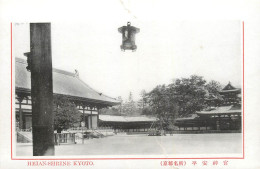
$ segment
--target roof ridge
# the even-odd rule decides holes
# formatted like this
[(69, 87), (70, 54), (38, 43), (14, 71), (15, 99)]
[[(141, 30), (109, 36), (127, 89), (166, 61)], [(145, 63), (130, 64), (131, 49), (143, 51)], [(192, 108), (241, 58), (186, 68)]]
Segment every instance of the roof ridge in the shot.
[[(104, 96), (96, 91), (83, 81), (75, 74), (70, 72), (54, 68), (52, 69), (53, 75), (53, 90), (54, 94), (59, 94), (68, 96), (74, 98), (82, 100), (96, 104), (102, 104), (105, 106), (112, 106), (120, 103), (117, 100)], [(26, 92), (30, 92), (31, 89), (30, 76), (31, 73), (26, 70), (27, 62), (26, 58), (21, 58), (23, 57), (18, 58), (14, 57), (13, 59), (15, 63), (15, 72), (16, 82), (15, 87), (21, 89), (21, 91)]]
[(222, 90), (232, 90), (236, 89), (231, 83), (230, 81)]
[(71, 72), (59, 69), (55, 68), (53, 68), (53, 72), (64, 74), (64, 75), (75, 76), (75, 74)]
[[(74, 73), (60, 69), (54, 68), (52, 68), (52, 71), (58, 73), (59, 73), (66, 75), (73, 76), (76, 74)], [(27, 61), (25, 59), (17, 57), (15, 57), (15, 62), (22, 63), (23, 64), (27, 64)]]

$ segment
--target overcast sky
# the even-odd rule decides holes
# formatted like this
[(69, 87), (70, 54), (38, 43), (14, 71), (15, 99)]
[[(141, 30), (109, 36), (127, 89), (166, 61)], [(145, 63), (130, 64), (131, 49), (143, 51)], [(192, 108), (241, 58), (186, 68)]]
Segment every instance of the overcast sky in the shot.
[[(241, 87), (242, 35), (242, 26), (241, 22), (236, 20), (224, 21), (192, 21), (186, 20), (182, 21), (151, 19), (136, 19), (136, 16), (132, 15), (124, 19), (112, 18), (101, 20), (93, 20), (74, 23), (52, 23), (52, 51), (53, 67), (73, 72), (76, 68), (79, 72), (79, 77), (96, 90), (113, 97), (122, 96), (125, 100), (131, 91), (133, 94), (134, 99), (138, 99), (141, 89), (149, 91), (157, 85), (164, 84), (169, 84), (174, 78), (187, 77), (193, 74), (204, 76), (206, 80), (216, 80), (225, 85), (230, 81), (233, 85)], [(13, 56), (24, 58), (23, 53), (29, 52), (29, 24), (14, 24), (13, 29)], [(133, 26), (140, 28), (140, 32), (136, 36), (136, 42), (137, 48), (136, 52), (128, 51), (122, 52), (120, 49), (122, 38), (117, 28), (126, 25), (127, 21), (131, 21)]]

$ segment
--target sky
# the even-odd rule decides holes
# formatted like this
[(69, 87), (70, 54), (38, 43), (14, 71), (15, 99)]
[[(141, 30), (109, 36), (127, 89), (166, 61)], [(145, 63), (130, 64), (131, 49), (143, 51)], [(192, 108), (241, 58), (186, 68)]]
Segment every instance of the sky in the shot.
[[(130, 92), (132, 92), (134, 100), (139, 99), (141, 90), (144, 89), (148, 92), (158, 85), (171, 83), (175, 78), (188, 77), (194, 74), (203, 76), (207, 81), (214, 80), (219, 81), (223, 86), (230, 81), (234, 86), (241, 87), (242, 73), (242, 26), (241, 21), (237, 20), (176, 20), (153, 18), (145, 19), (145, 17), (138, 18), (133, 14), (129, 14), (127, 6), (119, 11), (125, 14), (124, 19), (114, 18), (109, 15), (104, 17), (104, 20), (92, 20), (77, 22), (51, 22), (52, 49), (52, 57), (53, 67), (72, 72), (77, 69), (79, 73), (79, 77), (93, 88), (107, 95), (115, 98), (120, 96), (124, 99), (128, 98)], [(26, 59), (22, 54), (30, 51), (29, 36), (29, 23), (15, 23), (13, 27), (13, 56)], [(140, 33), (136, 34), (136, 41), (137, 49), (135, 52), (129, 51), (121, 51), (120, 46), (122, 42), (122, 38), (117, 29), (122, 26), (127, 24), (129, 20), (133, 26), (140, 28)]]

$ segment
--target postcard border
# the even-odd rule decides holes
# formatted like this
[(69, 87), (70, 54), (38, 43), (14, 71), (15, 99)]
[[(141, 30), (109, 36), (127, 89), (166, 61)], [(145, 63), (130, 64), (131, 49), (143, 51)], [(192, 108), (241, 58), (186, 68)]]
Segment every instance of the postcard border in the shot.
[(243, 153), (242, 151), (243, 156), (241, 157), (215, 157), (189, 158), (13, 158), (13, 136), (12, 138), (13, 130), (13, 125), (12, 121), (13, 115), (12, 117), (13, 111), (13, 87), (13, 81), (12, 77), (13, 71), (13, 67), (12, 61), (13, 63), (12, 54), (12, 22), (11, 25), (11, 160), (152, 160), (157, 159), (161, 160), (166, 159), (188, 159), (186, 160), (195, 159), (245, 159), (244, 142), (244, 130), (245, 126), (244, 117), (244, 76), (244, 21), (242, 21), (242, 34), (243, 52), (242, 50), (243, 56), (243, 73), (242, 71), (243, 77), (243, 82), (242, 80), (243, 88), (242, 87), (243, 95), (243, 102), (242, 100), (243, 106), (242, 104), (243, 110), (243, 120), (242, 131), (243, 139), (242, 137), (243, 145)]

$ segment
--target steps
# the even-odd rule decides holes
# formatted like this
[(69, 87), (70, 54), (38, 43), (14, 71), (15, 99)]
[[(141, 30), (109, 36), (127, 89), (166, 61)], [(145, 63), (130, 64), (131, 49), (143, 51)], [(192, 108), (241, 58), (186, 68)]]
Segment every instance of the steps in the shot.
[(17, 137), (17, 143), (32, 143), (32, 132), (30, 132), (18, 131), (16, 135)]

